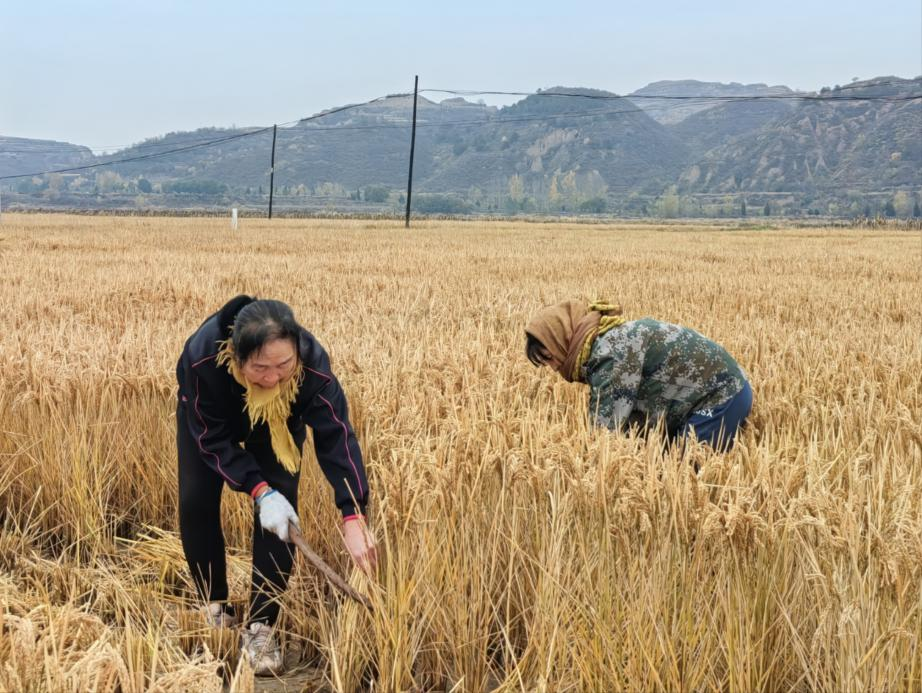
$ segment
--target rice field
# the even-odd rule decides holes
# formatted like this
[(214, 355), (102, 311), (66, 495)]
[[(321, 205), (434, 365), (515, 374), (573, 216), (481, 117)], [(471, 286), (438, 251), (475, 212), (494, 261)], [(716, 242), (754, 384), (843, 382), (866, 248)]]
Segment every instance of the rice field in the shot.
[[(420, 221), (408, 232), (399, 221), (243, 220), (235, 233), (224, 219), (118, 218), (3, 214), (0, 231), (0, 690), (5, 691), (740, 691), (922, 691), (922, 235), (917, 231)], [(289, 675), (256, 682), (237, 654), (237, 633), (208, 630), (198, 615), (177, 535), (174, 366), (184, 341), (202, 320), (238, 292), (284, 300), (328, 349), (349, 401), (375, 496), (370, 516), (382, 560), (374, 582), (352, 570), (338, 533), (338, 513), (310, 451), (305, 454), (299, 511), (306, 540), (375, 604), (372, 614), (342, 600), (300, 560), (284, 600), (281, 625)], [(523, 329), (533, 310), (567, 298), (611, 298), (631, 317), (651, 316), (693, 327), (724, 345), (749, 373), (756, 396), (751, 423), (734, 451), (722, 456), (694, 446), (684, 459), (653, 442), (589, 428), (585, 389), (526, 362)], [(233, 601), (246, 604), (251, 507), (247, 498), (225, 491), (223, 512)]]

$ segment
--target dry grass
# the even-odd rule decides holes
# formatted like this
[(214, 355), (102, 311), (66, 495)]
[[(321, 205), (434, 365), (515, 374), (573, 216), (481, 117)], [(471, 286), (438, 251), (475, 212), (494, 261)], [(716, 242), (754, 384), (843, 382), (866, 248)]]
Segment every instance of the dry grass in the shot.
[[(340, 602), (310, 573), (298, 571), (285, 598), (285, 643), (290, 656), (309, 663), (330, 688), (351, 692), (373, 681), (374, 690), (539, 691), (922, 691), (922, 240), (919, 233), (833, 230), (731, 231), (706, 228), (429, 223), (408, 232), (395, 222), (247, 220), (232, 234), (225, 220), (102, 218), (4, 215), (0, 233), (3, 322), (0, 347), (0, 690), (74, 691), (221, 690), (253, 690), (252, 676), (238, 663), (234, 633), (209, 633), (183, 598), (189, 585), (175, 531), (174, 364), (184, 340), (205, 316), (238, 292), (283, 298), (329, 349), (350, 401), (375, 491), (374, 527), (386, 557), (376, 586), (354, 579), (377, 603), (373, 617)], [(648, 443), (588, 429), (584, 390), (530, 367), (523, 355), (522, 326), (534, 309), (561, 298), (614, 297), (634, 316), (650, 315), (695, 327), (725, 345), (749, 371), (757, 397), (752, 423), (736, 450), (723, 458), (695, 448), (701, 472)], [(300, 497), (305, 536), (327, 560), (347, 571), (328, 487), (309, 459)], [(227, 493), (225, 507), (232, 597), (246, 600), (249, 504)]]

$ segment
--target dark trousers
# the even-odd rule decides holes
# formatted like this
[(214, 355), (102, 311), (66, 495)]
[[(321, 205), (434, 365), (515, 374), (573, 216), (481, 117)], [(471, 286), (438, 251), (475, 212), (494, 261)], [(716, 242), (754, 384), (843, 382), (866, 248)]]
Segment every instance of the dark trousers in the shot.
[(753, 397), (751, 386), (747, 382), (739, 393), (726, 402), (706, 412), (697, 412), (690, 416), (682, 431), (682, 437), (688, 436), (693, 431), (699, 441), (706, 442), (719, 451), (728, 451), (733, 447), (736, 435), (743, 426), (752, 409)]
[[(223, 479), (202, 461), (196, 442), (186, 427), (184, 406), (178, 405), (177, 410), (178, 484), (179, 488), (179, 523), (182, 546), (193, 579), (202, 598), (210, 602), (226, 602), (228, 595), (225, 546), (220, 519), (220, 508)], [(280, 610), (277, 599), (286, 587), (293, 563), (294, 545), (281, 541), (275, 534), (263, 530), (254, 506), (252, 553), (252, 578), (250, 598), (250, 620), (275, 624)], [(263, 424), (256, 428), (245, 442), (245, 447), (258, 461), (264, 479), (296, 508), (299, 474), (292, 475), (281, 466), (272, 450), (267, 426)]]

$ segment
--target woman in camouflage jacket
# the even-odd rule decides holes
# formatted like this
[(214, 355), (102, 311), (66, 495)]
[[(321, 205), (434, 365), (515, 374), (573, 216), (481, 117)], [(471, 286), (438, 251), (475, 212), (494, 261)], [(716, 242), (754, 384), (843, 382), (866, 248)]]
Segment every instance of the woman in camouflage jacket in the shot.
[(729, 450), (751, 410), (753, 396), (745, 372), (722, 347), (692, 329), (649, 318), (626, 320), (617, 305), (568, 301), (542, 310), (526, 326), (526, 354), (535, 366), (549, 365), (569, 381), (586, 383), (590, 386), (589, 409), (592, 423), (614, 430), (625, 430), (635, 425), (645, 430), (661, 423), (671, 439), (694, 435), (719, 450)]

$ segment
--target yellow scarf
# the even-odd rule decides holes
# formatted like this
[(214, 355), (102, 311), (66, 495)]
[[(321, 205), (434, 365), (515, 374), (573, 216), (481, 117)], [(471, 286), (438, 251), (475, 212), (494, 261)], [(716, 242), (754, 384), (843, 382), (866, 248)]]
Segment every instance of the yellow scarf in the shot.
[(235, 357), (231, 339), (220, 341), (217, 363), (226, 367), (236, 382), (246, 389), (244, 410), (248, 413), (253, 428), (263, 421), (268, 422), (272, 449), (282, 466), (293, 475), (299, 470), (301, 455), (286, 424), (291, 412), (291, 405), (296, 399), (303, 374), (303, 368), (299, 361), (293, 376), (269, 389), (260, 387), (249, 382), (242, 373)]
[(572, 380), (578, 380), (582, 366), (589, 357), (595, 339), (610, 330), (623, 324), (628, 319), (619, 314), (609, 314), (613, 312), (620, 313), (621, 309), (619, 305), (600, 302), (592, 302), (589, 307), (589, 311), (601, 313), (598, 328), (587, 334), (571, 373)]

